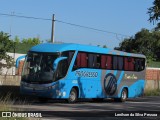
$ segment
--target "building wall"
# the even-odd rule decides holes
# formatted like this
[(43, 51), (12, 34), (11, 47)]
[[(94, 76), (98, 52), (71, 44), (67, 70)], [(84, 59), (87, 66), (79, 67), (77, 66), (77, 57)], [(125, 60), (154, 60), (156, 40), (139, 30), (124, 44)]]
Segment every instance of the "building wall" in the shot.
[[(10, 69), (4, 68), (2, 68), (1, 73), (2, 75), (6, 75), (7, 72), (7, 75), (16, 75), (16, 71), (17, 71), (15, 67), (11, 67)], [(21, 56), (25, 55), (26, 54), (21, 54), (17, 53), (13, 54), (15, 53), (6, 53), (13, 58), (14, 58), (15, 63), (16, 61), (16, 59)], [(5, 64), (6, 63), (3, 59), (1, 62)]]
[(147, 90), (160, 89), (160, 68), (147, 68), (146, 73), (146, 82), (145, 89)]

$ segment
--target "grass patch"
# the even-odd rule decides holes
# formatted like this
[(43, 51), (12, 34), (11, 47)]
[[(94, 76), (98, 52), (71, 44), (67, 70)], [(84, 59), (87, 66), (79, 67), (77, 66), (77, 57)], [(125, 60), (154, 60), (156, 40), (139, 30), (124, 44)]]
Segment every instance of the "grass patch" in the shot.
[[(13, 99), (12, 101), (10, 97), (11, 95), (12, 94), (7, 94), (7, 95), (0, 98), (0, 111), (4, 111), (8, 112), (15, 111), (12, 107), (12, 105), (13, 105), (15, 101)], [(14, 117), (7, 117), (9, 118), (5, 117), (7, 118), (1, 117), (0, 116), (0, 120), (30, 120), (28, 118), (24, 118)], [(19, 109), (18, 111), (20, 111)]]
[(146, 90), (144, 95), (147, 96), (160, 96), (160, 89), (155, 89), (157, 90)]
[(160, 61), (150, 61), (148, 64), (149, 68), (150, 67), (160, 68)]

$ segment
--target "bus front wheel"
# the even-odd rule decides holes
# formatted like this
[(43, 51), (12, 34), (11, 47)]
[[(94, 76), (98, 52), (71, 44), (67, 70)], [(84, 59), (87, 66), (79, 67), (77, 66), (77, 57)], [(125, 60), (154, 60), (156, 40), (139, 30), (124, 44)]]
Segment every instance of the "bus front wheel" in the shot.
[(74, 88), (72, 88), (68, 99), (68, 103), (75, 103), (77, 100), (77, 90)]

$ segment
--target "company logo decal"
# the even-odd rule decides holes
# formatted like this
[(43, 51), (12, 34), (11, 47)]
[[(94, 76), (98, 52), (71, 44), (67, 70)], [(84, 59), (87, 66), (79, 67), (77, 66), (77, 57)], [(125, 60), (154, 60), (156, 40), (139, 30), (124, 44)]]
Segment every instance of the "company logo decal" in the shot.
[(82, 71), (76, 71), (75, 75), (79, 77), (97, 77), (98, 76), (98, 72), (94, 72)]
[(117, 80), (115, 76), (111, 73), (110, 73), (106, 75), (104, 79), (104, 88), (107, 95), (112, 95), (116, 92), (117, 88)]
[(137, 79), (138, 77), (134, 74), (130, 74), (132, 75), (125, 74), (124, 78), (127, 79)]

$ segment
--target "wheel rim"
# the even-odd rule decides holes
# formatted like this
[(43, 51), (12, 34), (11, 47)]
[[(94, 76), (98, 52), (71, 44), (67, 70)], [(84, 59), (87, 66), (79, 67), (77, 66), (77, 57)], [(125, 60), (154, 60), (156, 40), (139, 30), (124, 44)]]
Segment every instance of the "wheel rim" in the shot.
[(70, 95), (70, 99), (71, 101), (75, 101), (76, 97), (76, 94), (72, 91)]
[(127, 98), (127, 95), (125, 91), (123, 91), (122, 94), (122, 98), (123, 100)]

